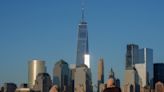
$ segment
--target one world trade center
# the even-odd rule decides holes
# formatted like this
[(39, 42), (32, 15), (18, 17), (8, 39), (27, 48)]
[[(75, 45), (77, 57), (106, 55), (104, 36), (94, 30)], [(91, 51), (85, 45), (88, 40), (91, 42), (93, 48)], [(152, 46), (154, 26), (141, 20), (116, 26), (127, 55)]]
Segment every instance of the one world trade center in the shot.
[(85, 65), (84, 64), (88, 66), (89, 69), (90, 67), (90, 57), (89, 53), (88, 40), (88, 36), (87, 23), (84, 19), (84, 8), (82, 8), (82, 18), (78, 26), (78, 34), (77, 49), (76, 64), (77, 67), (81, 65)]

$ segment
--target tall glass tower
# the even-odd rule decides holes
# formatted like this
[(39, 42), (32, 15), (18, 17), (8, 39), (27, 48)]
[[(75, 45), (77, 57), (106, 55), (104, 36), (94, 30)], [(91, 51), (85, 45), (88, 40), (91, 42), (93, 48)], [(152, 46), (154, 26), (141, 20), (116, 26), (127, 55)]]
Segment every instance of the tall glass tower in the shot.
[[(84, 19), (84, 8), (82, 8), (82, 18), (78, 26), (78, 34), (77, 49), (76, 64), (77, 67), (83, 64), (89, 64), (90, 64), (90, 60), (88, 60), (89, 58), (88, 41), (88, 34), (87, 27), (87, 23)], [(88, 65), (86, 66), (90, 67)], [(86, 63), (85, 61), (86, 59)]]
[(126, 66), (124, 67), (128, 70), (129, 68), (130, 70), (133, 69), (135, 64), (139, 63), (139, 46), (134, 44), (128, 44), (127, 46), (126, 59)]

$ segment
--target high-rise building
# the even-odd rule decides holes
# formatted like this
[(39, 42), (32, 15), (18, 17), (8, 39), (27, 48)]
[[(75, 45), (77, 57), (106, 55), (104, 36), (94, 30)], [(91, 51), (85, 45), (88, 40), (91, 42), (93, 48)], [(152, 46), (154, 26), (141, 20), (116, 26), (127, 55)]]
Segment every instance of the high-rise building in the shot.
[(162, 81), (160, 82), (164, 83), (164, 63), (155, 63), (154, 66), (154, 83), (159, 82), (157, 81)]
[(39, 73), (37, 76), (33, 90), (35, 91), (44, 92), (49, 92), (50, 89), (52, 85), (51, 77), (50, 76), (48, 73)]
[(98, 63), (98, 90), (97, 91), (99, 92), (100, 90), (100, 84), (103, 84), (104, 82), (104, 61), (101, 57)]
[(127, 46), (126, 59), (126, 67), (125, 65), (126, 70), (131, 69), (129, 70), (133, 69), (134, 65), (139, 62), (139, 46), (134, 44), (128, 44)]
[(138, 73), (135, 68), (130, 70), (125, 70), (125, 74), (124, 85), (123, 84), (124, 88), (123, 92), (139, 92), (140, 90), (139, 82), (139, 78)]
[(77, 67), (75, 73), (75, 87), (74, 92), (92, 92), (92, 85), (91, 72), (89, 68), (85, 65), (80, 65), (82, 66)]
[(31, 60), (33, 61), (29, 61), (28, 64), (28, 84), (30, 88), (34, 88), (33, 87), (35, 83), (36, 78), (39, 73), (46, 73), (46, 70), (45, 61), (39, 60)]
[(64, 92), (62, 91), (67, 92), (71, 92), (68, 90), (72, 89), (70, 87), (70, 79), (71, 81), (70, 75), (70, 71), (68, 63), (63, 60), (61, 60), (57, 62), (54, 67), (53, 72), (53, 84), (58, 86), (59, 88), (59, 92)]
[(139, 92), (140, 88), (139, 90), (140, 87), (139, 86), (139, 78), (137, 70), (135, 68), (135, 64), (139, 63), (139, 46), (134, 44), (131, 44), (127, 45), (126, 59), (125, 72), (124, 87), (124, 92)]
[(135, 67), (137, 71), (140, 78), (140, 81), (142, 85), (139, 86), (143, 87), (147, 87), (148, 86), (153, 87), (153, 50), (148, 48), (142, 48), (144, 49), (140, 49), (139, 52), (139, 63), (134, 65), (136, 66)]
[(78, 37), (77, 46), (77, 50), (76, 63), (77, 67), (84, 64), (88, 64), (87, 65), (90, 69), (90, 57), (89, 53), (88, 40), (88, 34), (87, 27), (87, 23), (84, 19), (84, 8), (82, 8), (82, 18), (80, 24), (78, 26)]

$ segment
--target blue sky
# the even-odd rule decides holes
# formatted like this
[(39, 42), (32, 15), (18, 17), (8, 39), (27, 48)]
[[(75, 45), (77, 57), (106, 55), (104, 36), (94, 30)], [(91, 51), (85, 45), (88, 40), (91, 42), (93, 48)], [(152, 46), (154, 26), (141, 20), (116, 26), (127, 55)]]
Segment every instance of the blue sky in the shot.
[[(13, 82), (18, 83), (27, 82), (27, 64), (29, 60), (34, 59), (38, 59), (45, 60), (48, 68), (48, 73), (52, 75), (52, 70), (54, 65), (57, 60), (63, 59), (70, 64), (75, 63), (77, 35), (78, 24), (81, 18), (81, 0), (0, 0), (0, 75), (0, 84), (4, 82)], [(92, 69), (94, 84), (97, 78), (97, 63), (99, 58), (103, 57), (105, 61), (105, 78), (107, 78), (109, 73), (111, 66), (115, 72), (117, 77), (123, 80), (124, 75), (123, 75), (125, 63), (126, 44), (131, 43), (139, 44), (140, 48), (146, 47), (154, 49), (154, 62), (161, 62), (164, 58), (164, 42), (163, 44), (164, 35), (163, 37), (164, 31), (164, 0), (89, 0), (85, 0), (85, 14), (85, 18), (88, 22), (89, 40), (89, 45), (91, 58)]]

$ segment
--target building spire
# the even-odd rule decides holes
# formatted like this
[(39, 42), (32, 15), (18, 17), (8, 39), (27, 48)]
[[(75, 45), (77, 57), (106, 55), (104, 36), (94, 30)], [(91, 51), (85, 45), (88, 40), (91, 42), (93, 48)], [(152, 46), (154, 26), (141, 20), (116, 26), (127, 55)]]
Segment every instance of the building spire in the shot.
[(82, 17), (81, 15), (82, 19), (82, 22), (84, 22), (85, 17), (85, 13), (84, 2), (82, 2), (82, 9), (81, 7)]

